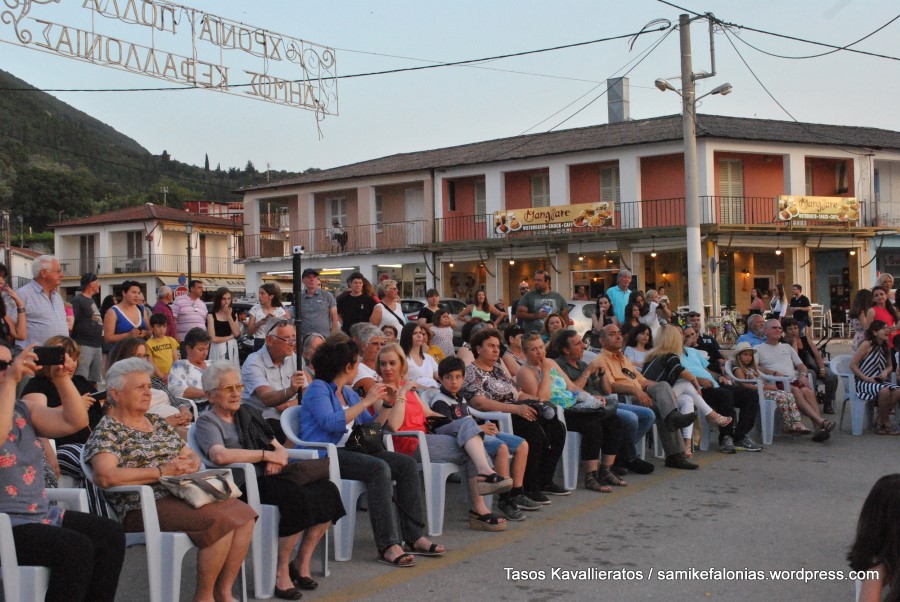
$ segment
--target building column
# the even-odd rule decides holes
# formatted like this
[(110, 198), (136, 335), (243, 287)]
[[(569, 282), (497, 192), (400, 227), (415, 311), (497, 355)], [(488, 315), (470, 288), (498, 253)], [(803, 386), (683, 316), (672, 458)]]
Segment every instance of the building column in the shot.
[(642, 221), (640, 203), (642, 199), (641, 183), (640, 156), (628, 154), (619, 159), (620, 193), (621, 202), (619, 207), (621, 224), (616, 224), (623, 229), (640, 228)]
[(792, 152), (783, 155), (784, 186), (785, 194), (790, 195), (806, 195), (806, 172), (805, 155), (799, 152)]
[(715, 167), (715, 155), (714, 150), (710, 144), (704, 140), (698, 140), (698, 150), (697, 154), (698, 160), (698, 191), (701, 201), (701, 223), (715, 223), (715, 208), (718, 204), (706, 197), (712, 197), (716, 195)]
[(505, 173), (497, 169), (493, 169), (485, 172), (486, 213), (490, 215), (505, 208)]
[(570, 197), (569, 174), (569, 165), (559, 161), (555, 161), (550, 163), (549, 170), (550, 204), (553, 206), (564, 205), (568, 205)]
[(376, 188), (373, 186), (361, 186), (356, 188), (357, 196), (357, 201), (356, 206), (357, 210), (355, 231), (350, 238), (354, 241), (353, 244), (358, 249), (368, 249), (375, 248), (376, 218)]

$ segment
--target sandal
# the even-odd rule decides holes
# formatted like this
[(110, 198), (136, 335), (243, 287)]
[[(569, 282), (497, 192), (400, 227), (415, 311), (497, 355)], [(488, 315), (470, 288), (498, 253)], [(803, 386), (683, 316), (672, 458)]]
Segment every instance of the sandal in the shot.
[(628, 485), (624, 480), (612, 473), (608, 467), (602, 466), (598, 472), (598, 480), (601, 484), (619, 487), (624, 487)]
[(589, 472), (585, 474), (584, 481), (584, 488), (588, 490), (601, 492), (604, 493), (612, 493), (613, 489), (610, 485), (602, 484), (598, 481), (598, 472)]
[(812, 433), (812, 431), (804, 426), (802, 423), (796, 423), (792, 428), (786, 429), (788, 433), (799, 435), (808, 435)]
[(293, 563), (289, 563), (289, 576), (293, 583), (303, 590), (314, 590), (318, 587), (318, 583), (310, 577), (301, 576), (299, 571)]
[(877, 423), (874, 428), (875, 435), (880, 435), (893, 436), (900, 435), (900, 430), (896, 430), (892, 428), (892, 426), (887, 424)]
[(835, 429), (836, 423), (832, 421), (823, 420), (820, 426), (821, 429), (829, 433)]
[(405, 553), (412, 555), (416, 555), (428, 557), (438, 557), (443, 556), (446, 551), (443, 546), (433, 543), (432, 542), (426, 551), (415, 547), (415, 542), (405, 542), (403, 547)]
[(708, 422), (709, 422), (720, 428), (727, 426), (733, 421), (732, 417), (722, 415), (715, 412), (713, 412), (706, 416)]
[(505, 519), (493, 513), (488, 513), (480, 515), (474, 511), (470, 510), (468, 514), (468, 521), (470, 530), (494, 532), (505, 530), (507, 526)]
[(378, 558), (377, 561), (397, 568), (409, 568), (415, 566), (415, 557), (407, 553), (402, 553), (392, 560), (388, 559), (385, 554), (389, 548), (379, 550)]
[(513, 482), (511, 478), (505, 478), (497, 473), (488, 474), (477, 474), (477, 493), (482, 496), (508, 492), (512, 487)]

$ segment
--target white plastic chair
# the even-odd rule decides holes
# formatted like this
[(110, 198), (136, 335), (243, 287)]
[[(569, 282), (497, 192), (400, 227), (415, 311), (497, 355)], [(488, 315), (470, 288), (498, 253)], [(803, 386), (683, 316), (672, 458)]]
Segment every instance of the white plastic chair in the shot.
[(565, 420), (564, 411), (561, 407), (557, 406), (557, 416), (566, 428), (566, 436), (564, 448), (560, 462), (563, 478), (563, 487), (567, 490), (575, 490), (577, 486), (578, 473), (580, 460), (580, 450), (582, 434), (568, 429)]
[[(177, 602), (180, 597), (182, 563), (184, 555), (195, 546), (184, 532), (165, 532), (161, 531), (152, 487), (145, 485), (111, 487), (103, 490), (110, 493), (135, 493), (139, 495), (144, 528), (143, 533), (126, 533), (126, 544), (129, 548), (134, 545), (144, 545), (146, 549), (150, 595), (151, 602)], [(88, 481), (94, 483), (94, 473), (91, 465), (85, 461), (82, 453), (81, 462), (83, 471)], [(246, 600), (246, 592), (243, 592), (243, 600)]]
[(872, 414), (869, 403), (860, 399), (856, 393), (855, 376), (850, 369), (851, 355), (839, 355), (831, 359), (830, 369), (842, 380), (844, 391), (844, 399), (842, 404), (839, 428), (842, 428), (847, 401), (851, 402), (851, 431), (854, 436), (859, 436), (871, 426)]
[(346, 514), (333, 526), (334, 536), (334, 560), (339, 561), (351, 561), (354, 540), (356, 520), (356, 510), (359, 499), (366, 491), (365, 482), (356, 480), (345, 479), (341, 477), (336, 445), (330, 443), (308, 442), (300, 439), (296, 429), (300, 419), (300, 406), (293, 406), (282, 412), (280, 420), (281, 426), (287, 438), (297, 446), (325, 450), (330, 461), (330, 479), (339, 489)]
[(784, 384), (785, 390), (790, 391), (791, 378), (787, 377), (776, 377), (760, 373), (761, 379), (738, 379), (733, 372), (733, 360), (727, 360), (725, 368), (726, 375), (738, 384), (751, 384), (756, 386), (759, 403), (759, 421), (762, 443), (771, 446), (776, 425), (780, 430), (781, 421), (776, 424), (774, 417), (777, 410), (777, 405), (774, 400), (766, 398), (764, 387), (767, 384), (774, 384), (780, 382)]
[[(244, 488), (248, 504), (256, 511), (259, 516), (254, 529), (250, 551), (253, 564), (254, 591), (256, 599), (267, 599), (274, 596), (277, 567), (278, 529), (280, 514), (277, 506), (261, 503), (255, 469), (252, 463), (237, 463), (225, 465), (218, 465), (211, 461), (197, 444), (195, 426), (191, 425), (188, 431), (188, 444), (199, 456), (204, 466), (226, 468), (242, 471), (244, 476)], [(295, 459), (306, 459), (319, 458), (315, 450), (302, 450), (288, 449), (288, 457)], [(329, 576), (328, 559), (328, 536), (327, 531), (323, 541), (324, 549), (322, 567), (324, 576)]]
[[(50, 569), (43, 566), (23, 566), (18, 563), (9, 515), (0, 512), (0, 581), (2, 581), (2, 599), (8, 602), (39, 602), (44, 600), (49, 583)], [(82, 512), (89, 512), (86, 492), (82, 489), (52, 489), (46, 489), (48, 500), (62, 503), (70, 509)]]

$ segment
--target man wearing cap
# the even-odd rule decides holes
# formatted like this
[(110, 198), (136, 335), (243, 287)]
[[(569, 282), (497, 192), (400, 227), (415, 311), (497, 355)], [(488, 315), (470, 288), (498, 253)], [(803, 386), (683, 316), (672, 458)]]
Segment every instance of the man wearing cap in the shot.
[(168, 320), (166, 336), (177, 338), (175, 324), (175, 319), (170, 306), (174, 299), (174, 294), (170, 286), (163, 286), (158, 289), (157, 296), (158, 300), (152, 309), (152, 313), (158, 313), (166, 316)]
[(176, 338), (182, 343), (187, 332), (196, 327), (206, 330), (206, 318), (208, 311), (206, 305), (201, 299), (204, 289), (202, 281), (195, 279), (188, 282), (188, 295), (183, 295), (176, 299), (172, 305), (171, 310), (175, 320), (176, 330)]
[(95, 385), (101, 380), (102, 352), (103, 338), (103, 325), (99, 309), (94, 299), (100, 289), (99, 279), (95, 273), (87, 273), (81, 276), (80, 284), (81, 292), (75, 295), (72, 301), (74, 320), (72, 332), (72, 339), (80, 346), (80, 356), (75, 374), (80, 375)]
[(299, 306), (301, 325), (300, 339), (302, 340), (311, 333), (318, 333), (324, 336), (339, 329), (339, 320), (334, 296), (329, 292), (321, 288), (318, 271), (308, 267), (302, 273), (302, 280), (306, 290), (301, 294)]

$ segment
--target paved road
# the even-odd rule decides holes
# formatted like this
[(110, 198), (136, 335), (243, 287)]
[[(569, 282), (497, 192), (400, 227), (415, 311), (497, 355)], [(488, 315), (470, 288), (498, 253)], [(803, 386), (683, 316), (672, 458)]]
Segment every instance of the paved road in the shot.
[[(790, 570), (847, 570), (844, 555), (852, 538), (862, 500), (880, 475), (895, 471), (900, 437), (850, 436), (848, 412), (844, 433), (836, 433), (826, 444), (815, 444), (803, 437), (780, 436), (762, 452), (725, 456), (712, 448), (695, 456), (702, 469), (687, 473), (658, 466), (653, 476), (628, 476), (630, 486), (605, 495), (579, 489), (567, 498), (554, 498), (552, 505), (497, 535), (468, 531), (457, 484), (450, 484), (444, 535), (436, 539), (451, 550), (443, 559), (420, 559), (417, 568), (396, 570), (374, 562), (375, 551), (366, 514), (359, 516), (353, 562), (331, 564), (332, 576), (320, 580), (319, 590), (305, 594), (304, 600), (531, 600), (789, 600), (793, 601), (852, 600), (853, 582), (755, 579), (751, 571)], [(142, 551), (130, 550), (119, 600), (143, 600)], [(661, 579), (659, 572), (691, 569), (744, 571), (749, 574), (728, 578)], [(186, 562), (182, 591), (185, 600), (193, 590), (192, 558)], [(552, 573), (555, 567), (589, 572), (570, 579)], [(631, 571), (635, 573), (604, 578), (598, 571)], [(540, 574), (512, 574), (511, 570), (544, 572)]]

